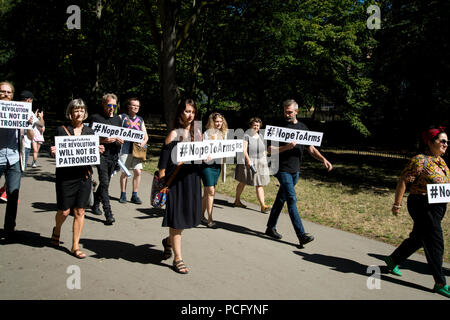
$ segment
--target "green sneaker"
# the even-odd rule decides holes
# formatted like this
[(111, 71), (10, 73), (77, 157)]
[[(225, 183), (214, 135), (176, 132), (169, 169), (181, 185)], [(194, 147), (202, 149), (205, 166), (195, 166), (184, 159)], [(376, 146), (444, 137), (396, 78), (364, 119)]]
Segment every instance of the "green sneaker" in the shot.
[(448, 286), (448, 285), (441, 286), (435, 285), (433, 289), (434, 292), (442, 295), (448, 298), (450, 298), (450, 290)]
[(389, 272), (390, 272), (395, 275), (400, 276), (402, 276), (402, 274), (398, 267), (398, 265), (395, 265), (390, 256), (389, 256), (384, 259), (384, 260), (387, 265)]

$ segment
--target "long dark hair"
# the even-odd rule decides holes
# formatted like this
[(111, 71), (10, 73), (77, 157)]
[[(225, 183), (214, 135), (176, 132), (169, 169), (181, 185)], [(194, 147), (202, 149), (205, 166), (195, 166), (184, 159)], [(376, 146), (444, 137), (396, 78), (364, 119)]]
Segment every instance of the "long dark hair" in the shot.
[(194, 100), (189, 98), (185, 99), (182, 99), (178, 106), (175, 118), (173, 127), (174, 129), (185, 128), (184, 122), (182, 116), (183, 111), (187, 108), (185, 107), (189, 105), (194, 108), (195, 112), (193, 123), (191, 124), (190, 129), (191, 140), (194, 140), (194, 121), (197, 120), (198, 114), (198, 110)]

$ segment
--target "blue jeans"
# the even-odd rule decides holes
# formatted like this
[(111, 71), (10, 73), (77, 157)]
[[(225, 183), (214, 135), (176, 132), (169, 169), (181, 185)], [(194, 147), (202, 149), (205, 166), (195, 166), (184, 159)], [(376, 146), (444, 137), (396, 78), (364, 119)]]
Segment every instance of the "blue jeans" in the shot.
[(12, 165), (9, 165), (9, 163), (5, 165), (0, 165), (0, 177), (5, 173), (7, 201), (5, 217), (4, 224), (4, 230), (8, 232), (13, 231), (16, 225), (16, 220), (20, 185), (21, 178), (21, 174), (20, 161), (19, 161)]
[(289, 215), (296, 234), (299, 239), (305, 232), (300, 216), (297, 209), (297, 199), (295, 190), (295, 186), (299, 178), (299, 172), (293, 173), (283, 172), (279, 172), (274, 176), (279, 180), (280, 186), (275, 201), (272, 207), (267, 225), (267, 227), (275, 229), (280, 214), (286, 201), (287, 202), (288, 210)]

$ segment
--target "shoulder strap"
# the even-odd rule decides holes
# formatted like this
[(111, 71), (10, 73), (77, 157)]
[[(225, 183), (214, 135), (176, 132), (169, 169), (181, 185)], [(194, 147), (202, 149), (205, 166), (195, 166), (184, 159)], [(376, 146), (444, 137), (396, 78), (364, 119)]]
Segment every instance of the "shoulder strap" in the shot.
[(179, 171), (184, 162), (180, 162), (177, 166), (174, 171), (169, 178), (166, 184), (164, 185), (169, 186)]
[(68, 136), (71, 136), (70, 132), (68, 130), (65, 125), (62, 125), (62, 127), (66, 132)]

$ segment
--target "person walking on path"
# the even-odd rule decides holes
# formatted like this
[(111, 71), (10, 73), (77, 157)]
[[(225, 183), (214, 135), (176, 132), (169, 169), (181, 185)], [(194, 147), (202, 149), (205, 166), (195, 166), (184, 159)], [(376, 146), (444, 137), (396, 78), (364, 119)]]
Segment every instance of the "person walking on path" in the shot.
[[(141, 179), (141, 173), (143, 166), (142, 164), (143, 160), (133, 157), (133, 143), (129, 141), (124, 141), (121, 149), (120, 160), (128, 170), (133, 170), (133, 176), (132, 185), (133, 189), (130, 201), (136, 204), (142, 204), (141, 200), (138, 196), (138, 191)], [(140, 101), (136, 98), (131, 98), (127, 100), (126, 105), (128, 110), (128, 114), (123, 114), (120, 116), (122, 120), (122, 127), (143, 131), (145, 134), (144, 140), (140, 144), (141, 148), (146, 148), (148, 140), (148, 136), (145, 124), (143, 118), (137, 115), (140, 108)], [(127, 203), (126, 195), (127, 179), (128, 178), (126, 173), (122, 172), (120, 179), (120, 183), (121, 193), (119, 201), (121, 203)]]
[(411, 183), (407, 203), (408, 212), (413, 221), (413, 228), (410, 234), (391, 255), (385, 258), (388, 269), (391, 273), (398, 276), (402, 275), (399, 266), (411, 255), (423, 246), (426, 258), (435, 282), (433, 291), (450, 298), (450, 292), (442, 266), (443, 262), (444, 244), (441, 223), (446, 211), (447, 203), (428, 203), (427, 184), (435, 184), (450, 183), (450, 173), (449, 168), (442, 157), (446, 152), (448, 145), (448, 137), (443, 127), (428, 129), (422, 136), (425, 146), (425, 152), (413, 157), (402, 172), (396, 188), (394, 203), (392, 207), (392, 213), (396, 216), (400, 211), (404, 194), (408, 183)]
[[(281, 142), (279, 147), (273, 146), (269, 147), (269, 153), (274, 154), (279, 153), (279, 170), (275, 175), (279, 182), (280, 186), (275, 200), (270, 213), (265, 234), (276, 239), (281, 239), (282, 235), (277, 232), (276, 227), (278, 219), (285, 202), (287, 202), (289, 216), (299, 241), (300, 247), (314, 240), (314, 237), (310, 234), (306, 233), (297, 208), (297, 199), (295, 186), (299, 178), (300, 166), (305, 146), (296, 144), (296, 142), (286, 143)], [(280, 126), (292, 129), (309, 131), (306, 125), (297, 120), (298, 104), (293, 100), (287, 100), (283, 103), (284, 117), (284, 121)], [(332, 164), (313, 146), (311, 145), (306, 147), (309, 154), (314, 158), (322, 162), (328, 171), (332, 170)]]
[[(24, 136), (26, 135), (30, 141), (34, 139), (34, 133), (32, 129), (28, 129), (0, 128), (0, 177), (5, 174), (6, 199), (7, 197), (6, 211), (4, 221), (4, 237), (6, 241), (15, 241), (17, 237), (17, 233), (15, 232), (19, 193), (22, 173), (25, 169), (25, 157)], [(0, 100), (7, 101), (12, 101), (14, 94), (14, 87), (10, 82), (4, 81), (0, 83)], [(33, 121), (31, 116), (28, 123), (32, 125)]]
[[(201, 178), (203, 183), (202, 212), (202, 216), (201, 223), (209, 228), (217, 229), (217, 225), (213, 220), (212, 215), (215, 192), (215, 187), (220, 176), (222, 159), (215, 159), (204, 164), (201, 174)], [(206, 126), (206, 130), (203, 136), (204, 140), (221, 140), (226, 139), (228, 127), (225, 117), (216, 111), (209, 116), (207, 125)], [(205, 211), (207, 212), (209, 218), (205, 219)]]
[[(94, 204), (91, 211), (98, 216), (102, 214), (99, 207), (101, 202), (103, 206), (103, 210), (106, 218), (105, 225), (112, 225), (115, 221), (110, 204), (109, 191), (110, 180), (118, 161), (121, 147), (124, 142), (121, 138), (109, 138), (100, 137), (100, 144), (104, 145), (105, 150), (103, 154), (100, 155), (100, 163), (97, 167), (99, 182), (97, 189), (94, 195)], [(122, 119), (115, 113), (118, 107), (117, 102), (117, 95), (110, 93), (103, 95), (102, 102), (103, 114), (95, 114), (91, 117), (90, 126), (92, 128), (94, 122), (106, 124), (121, 127), (122, 125)]]
[(270, 181), (270, 176), (265, 146), (263, 139), (259, 133), (262, 123), (260, 118), (255, 117), (250, 119), (249, 124), (250, 128), (244, 136), (244, 152), (243, 152), (245, 164), (239, 163), (236, 165), (235, 174), (235, 178), (239, 183), (236, 188), (236, 194), (234, 203), (234, 207), (240, 207), (245, 208), (246, 206), (240, 202), (240, 197), (246, 185), (255, 186), (257, 198), (260, 204), (261, 212), (266, 214), (271, 208), (265, 205), (264, 190), (263, 186), (267, 185)]
[[(40, 146), (44, 141), (43, 134), (45, 126), (44, 115), (42, 110), (36, 109), (34, 113), (34, 122), (32, 126), (34, 133), (34, 141), (29, 140), (27, 136), (24, 136), (25, 154), (25, 169), (27, 169), (28, 164), (28, 160), (32, 147), (34, 152), (37, 150), (36, 156), (33, 152), (33, 161), (32, 165), (35, 169), (37, 165), (37, 154), (39, 151)], [(21, 101), (26, 102), (32, 103), (35, 99), (33, 93), (27, 90), (21, 92), (20, 98), (21, 96)]]
[(173, 267), (176, 272), (186, 275), (189, 271), (183, 260), (181, 250), (182, 236), (183, 229), (194, 228), (200, 224), (202, 207), (201, 198), (201, 183), (200, 172), (201, 166), (197, 164), (183, 164), (177, 167), (176, 159), (171, 156), (179, 141), (188, 142), (201, 140), (202, 136), (200, 130), (194, 130), (194, 121), (197, 116), (197, 108), (195, 103), (192, 99), (188, 99), (181, 102), (178, 108), (175, 120), (174, 129), (167, 136), (164, 143), (158, 165), (159, 171), (159, 176), (163, 181), (167, 181), (172, 174), (177, 170), (176, 175), (169, 187), (169, 191), (167, 197), (165, 213), (162, 224), (163, 227), (169, 227), (169, 236), (163, 239), (162, 242), (164, 248), (163, 255), (164, 260), (169, 259), (174, 253)]
[[(93, 171), (91, 165), (83, 166), (55, 168), (56, 184), (57, 212), (55, 218), (55, 226), (52, 231), (51, 242), (52, 246), (59, 247), (60, 241), (61, 228), (72, 209), (74, 218), (73, 223), (73, 236), (71, 254), (77, 258), (83, 259), (87, 256), (79, 249), (79, 243), (84, 223), (84, 219), (85, 209), (88, 205), (89, 198), (92, 187), (92, 175)], [(71, 121), (71, 125), (57, 127), (56, 132), (56, 136), (67, 136), (94, 135), (94, 131), (89, 127), (84, 125), (83, 122), (88, 116), (87, 108), (82, 99), (74, 99), (68, 105), (66, 111), (66, 118)], [(50, 150), (53, 157), (56, 157), (56, 147), (52, 146)], [(100, 153), (104, 150), (104, 146), (100, 146)]]

